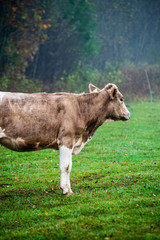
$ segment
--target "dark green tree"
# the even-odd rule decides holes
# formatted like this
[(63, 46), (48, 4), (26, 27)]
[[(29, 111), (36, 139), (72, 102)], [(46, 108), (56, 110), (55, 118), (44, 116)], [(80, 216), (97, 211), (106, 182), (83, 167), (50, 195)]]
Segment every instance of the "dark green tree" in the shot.
[(45, 0), (47, 1), (43, 1), (43, 8), (45, 8), (46, 14), (50, 18), (52, 27), (47, 31), (48, 39), (45, 44), (40, 46), (40, 49), (36, 56), (34, 62), (30, 66), (28, 70), (29, 76), (42, 79), (46, 82), (51, 83), (56, 81), (63, 75), (67, 75), (72, 72), (76, 70), (77, 66), (86, 60), (88, 56), (97, 54), (98, 48), (98, 38), (95, 31), (96, 27), (95, 12), (93, 4), (91, 2), (84, 0), (79, 0), (75, 1), (71, 0), (49, 1)]

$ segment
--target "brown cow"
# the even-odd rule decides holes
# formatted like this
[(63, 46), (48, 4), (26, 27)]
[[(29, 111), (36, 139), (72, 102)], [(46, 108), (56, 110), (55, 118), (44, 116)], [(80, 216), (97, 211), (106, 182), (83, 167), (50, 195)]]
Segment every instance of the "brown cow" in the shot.
[(0, 92), (0, 143), (6, 147), (15, 151), (31, 151), (49, 148), (60, 150), (59, 156), (60, 160), (61, 180), (60, 186), (64, 194), (68, 194), (72, 193), (70, 182), (70, 175), (72, 164), (72, 154), (78, 154), (84, 146), (92, 137), (97, 128), (103, 124), (106, 120), (127, 120), (130, 118), (130, 114), (123, 101), (123, 97), (114, 84), (108, 84), (101, 90), (90, 84), (89, 87), (91, 93), (85, 94), (56, 93), (52, 94), (42, 93), (27, 94), (23, 93)]

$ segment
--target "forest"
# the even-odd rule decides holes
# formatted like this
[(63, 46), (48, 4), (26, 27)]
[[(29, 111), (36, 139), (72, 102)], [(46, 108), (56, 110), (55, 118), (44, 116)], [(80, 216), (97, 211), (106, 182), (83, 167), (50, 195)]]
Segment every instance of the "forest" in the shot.
[(60, 91), (77, 92), (87, 91), (88, 85), (90, 82), (102, 88), (110, 81), (118, 85), (128, 99), (137, 99), (146, 98), (150, 99), (159, 97), (160, 87), (160, 0), (111, 0), (37, 0), (0, 0), (0, 89), (2, 91), (12, 91), (35, 92), (39, 91), (52, 92)]

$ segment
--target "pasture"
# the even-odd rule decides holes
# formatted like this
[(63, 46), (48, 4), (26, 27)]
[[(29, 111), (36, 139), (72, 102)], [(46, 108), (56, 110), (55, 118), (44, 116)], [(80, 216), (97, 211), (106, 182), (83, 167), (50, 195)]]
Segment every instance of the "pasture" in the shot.
[(131, 113), (131, 119), (126, 122), (112, 122), (106, 123), (97, 130), (91, 142), (87, 144), (79, 155), (73, 157), (73, 165), (71, 175), (71, 183), (74, 194), (69, 196), (63, 196), (59, 187), (60, 181), (60, 175), (58, 155), (58, 151), (52, 149), (28, 153), (17, 153), (9, 150), (0, 146), (0, 196), (1, 200), (0, 205), (0, 239), (79, 239), (102, 239), (106, 240), (113, 239), (160, 239), (160, 173), (159, 169), (160, 163), (160, 102), (149, 103), (146, 102), (142, 103), (129, 103), (129, 110)]

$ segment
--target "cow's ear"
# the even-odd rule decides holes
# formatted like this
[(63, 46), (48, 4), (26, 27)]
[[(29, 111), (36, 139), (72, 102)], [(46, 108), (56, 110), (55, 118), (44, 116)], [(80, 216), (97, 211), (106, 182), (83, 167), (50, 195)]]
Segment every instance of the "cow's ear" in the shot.
[(113, 100), (116, 96), (118, 89), (116, 85), (112, 84), (109, 83), (105, 88), (105, 91), (106, 89), (109, 94), (110, 98), (111, 99)]
[(92, 84), (89, 84), (89, 92), (91, 93), (95, 93), (100, 91), (100, 89)]

